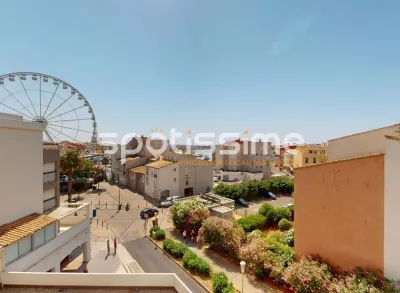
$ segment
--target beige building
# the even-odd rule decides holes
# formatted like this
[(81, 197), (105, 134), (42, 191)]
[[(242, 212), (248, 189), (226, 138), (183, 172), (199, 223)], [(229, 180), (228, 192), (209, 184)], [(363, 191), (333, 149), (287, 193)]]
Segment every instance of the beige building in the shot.
[[(43, 144), (43, 124), (27, 122), (15, 117), (17, 119), (5, 119), (0, 116), (0, 160), (2, 167), (0, 178), (0, 200), (3, 208), (0, 213), (0, 272), (45, 272), (50, 271), (59, 272), (61, 268), (61, 263), (65, 258), (69, 258), (73, 251), (78, 248), (83, 250), (84, 261), (90, 261), (90, 231), (89, 204), (64, 205), (58, 208), (53, 208), (57, 203), (57, 193), (51, 194), (45, 186), (54, 186), (57, 166), (45, 165), (49, 162), (57, 162), (57, 155), (52, 156)], [(47, 199), (47, 194), (53, 202), (52, 208), (45, 212)], [(46, 178), (46, 174), (51, 174), (50, 178)]]
[(333, 139), (328, 141), (328, 160), (331, 161), (339, 160), (346, 158), (365, 156), (378, 153), (383, 153), (385, 149), (385, 141), (386, 143), (385, 135), (399, 136), (400, 132), (400, 124), (397, 124), (389, 126), (380, 128)]
[(333, 266), (346, 270), (350, 270), (358, 266), (368, 269), (380, 270), (388, 279), (400, 279), (400, 251), (400, 217), (398, 211), (400, 204), (400, 183), (398, 179), (400, 175), (400, 137), (392, 135), (396, 128), (392, 126), (329, 141), (329, 162), (322, 164), (296, 169), (295, 184), (296, 188), (295, 247), (297, 257), (304, 255), (318, 255), (326, 260)]
[(157, 160), (153, 160), (149, 163), (143, 166), (136, 167), (129, 170), (128, 185), (135, 190), (142, 192), (158, 200), (162, 200), (171, 196), (188, 196), (201, 193), (205, 193), (211, 191), (213, 184), (213, 177), (212, 166), (210, 162), (197, 159), (193, 156), (189, 155), (185, 155), (168, 152)]
[[(271, 142), (253, 142), (246, 140), (236, 140), (236, 141), (225, 143), (225, 144), (216, 146), (216, 150), (213, 154), (213, 161), (214, 169), (223, 171), (232, 172), (262, 173), (262, 178), (271, 178), (271, 170), (270, 161), (273, 159), (272, 152)], [(236, 154), (225, 154), (221, 152), (235, 149), (235, 144), (240, 149)]]
[(283, 153), (283, 165), (292, 169), (295, 168), (319, 164), (327, 162), (327, 158), (328, 148), (326, 144), (309, 144), (307, 145), (300, 145), (295, 148), (290, 150)]

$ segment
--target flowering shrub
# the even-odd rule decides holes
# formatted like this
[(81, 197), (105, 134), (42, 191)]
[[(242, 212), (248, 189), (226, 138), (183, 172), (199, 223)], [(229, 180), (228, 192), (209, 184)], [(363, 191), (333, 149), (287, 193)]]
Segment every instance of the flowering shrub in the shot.
[(258, 214), (259, 215), (252, 215), (245, 217), (242, 218), (237, 221), (238, 224), (242, 227), (245, 232), (251, 232), (254, 230), (263, 228), (266, 222), (266, 218), (262, 215)]
[(291, 247), (294, 247), (294, 228), (291, 229), (284, 233), (283, 238), (283, 243)]
[(271, 251), (267, 251), (266, 258), (264, 262), (264, 270), (268, 276), (278, 284), (280, 284), (284, 283), (282, 279), (285, 268), (283, 263), (277, 258), (276, 254)]
[(202, 221), (202, 216), (207, 217), (209, 216), (208, 210), (204, 208), (204, 206), (201, 202), (194, 200), (187, 200), (183, 201), (179, 201), (173, 204), (170, 210), (171, 219), (176, 229), (182, 231), (185, 229), (193, 229), (189, 226), (192, 221), (194, 226), (198, 227), (200, 222), (200, 226)]
[(256, 271), (264, 268), (264, 263), (267, 258), (268, 246), (267, 239), (263, 238), (258, 234), (254, 234), (249, 236), (248, 243), (240, 248), (239, 253), (239, 258), (244, 261), (245, 261), (247, 265), (247, 269), (251, 272), (255, 272)]
[(203, 225), (199, 233), (201, 241), (209, 245), (213, 248), (220, 252), (229, 253), (231, 257), (237, 258), (239, 249), (245, 238), (245, 233), (242, 228), (235, 223), (231, 221), (215, 217), (211, 217), (204, 221)]
[(369, 284), (368, 283), (366, 279), (362, 278), (363, 279), (358, 279), (356, 275), (349, 275), (347, 276), (342, 278), (338, 280), (334, 280), (334, 281), (331, 286), (331, 292), (340, 293), (378, 293), (382, 292), (382, 291), (375, 287)]
[(292, 226), (291, 222), (286, 219), (285, 220), (284, 218), (279, 221), (278, 226), (280, 229), (284, 231), (288, 230), (292, 228)]
[(189, 212), (188, 229), (191, 230), (193, 229), (197, 234), (199, 230), (201, 228), (202, 224), (206, 219), (210, 217), (210, 213), (208, 209), (204, 207), (197, 207)]
[(327, 264), (320, 263), (316, 261), (311, 259), (311, 257), (305, 258), (303, 256), (299, 262), (293, 262), (290, 266), (285, 269), (283, 276), (284, 281), (289, 284), (292, 290), (296, 292), (303, 293), (309, 293), (313, 292), (318, 293), (330, 293), (332, 275), (329, 268)]

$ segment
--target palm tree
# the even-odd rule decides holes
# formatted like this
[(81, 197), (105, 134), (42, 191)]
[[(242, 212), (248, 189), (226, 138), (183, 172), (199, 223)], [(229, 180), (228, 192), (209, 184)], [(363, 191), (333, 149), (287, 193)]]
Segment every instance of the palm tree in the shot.
[(72, 198), (72, 175), (74, 171), (74, 170), (78, 169), (82, 166), (83, 162), (82, 158), (78, 155), (76, 151), (68, 151), (61, 157), (60, 162), (60, 167), (63, 172), (68, 176), (68, 201), (70, 202)]

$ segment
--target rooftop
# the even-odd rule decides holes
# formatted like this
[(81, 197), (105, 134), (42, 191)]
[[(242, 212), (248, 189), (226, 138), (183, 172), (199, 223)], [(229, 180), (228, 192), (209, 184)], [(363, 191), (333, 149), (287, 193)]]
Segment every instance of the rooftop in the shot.
[(354, 136), (363, 134), (371, 132), (385, 129), (395, 127), (399, 127), (400, 129), (400, 123), (398, 123), (396, 124), (379, 128), (374, 129), (361, 132), (348, 135), (336, 138), (331, 139), (327, 142), (337, 140)]
[(121, 161), (125, 160), (125, 162), (134, 161), (142, 158), (138, 157), (129, 157), (124, 159), (120, 159), (117, 161)]
[(145, 166), (140, 166), (133, 168), (129, 169), (129, 171), (131, 171), (135, 173), (138, 173), (145, 174), (145, 170), (146, 170)]
[(0, 248), (5, 247), (20, 240), (49, 225), (52, 223), (57, 221), (57, 219), (43, 214), (34, 213), (9, 223), (0, 226)]
[(148, 167), (159, 169), (165, 167), (169, 166), (170, 165), (175, 164), (174, 162), (163, 160), (159, 160), (154, 162), (153, 162), (146, 165)]

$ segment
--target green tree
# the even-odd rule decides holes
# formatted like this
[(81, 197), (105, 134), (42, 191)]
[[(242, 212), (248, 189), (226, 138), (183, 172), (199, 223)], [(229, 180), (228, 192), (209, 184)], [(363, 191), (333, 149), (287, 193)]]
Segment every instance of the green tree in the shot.
[(60, 165), (62, 172), (64, 172), (68, 177), (68, 201), (71, 201), (72, 197), (72, 176), (74, 171), (82, 167), (83, 161), (81, 157), (74, 151), (69, 151), (60, 157)]
[(107, 178), (106, 176), (105, 169), (99, 168), (100, 167), (95, 167), (94, 170), (94, 181), (95, 185), (97, 182), (98, 187), (97, 187), (99, 190), (99, 184), (100, 182), (104, 182)]
[(73, 177), (78, 178), (92, 178), (95, 172), (95, 168), (93, 162), (89, 160), (82, 158), (81, 159), (81, 163), (78, 167), (74, 169), (73, 173)]

